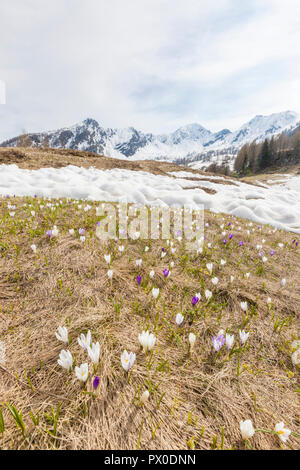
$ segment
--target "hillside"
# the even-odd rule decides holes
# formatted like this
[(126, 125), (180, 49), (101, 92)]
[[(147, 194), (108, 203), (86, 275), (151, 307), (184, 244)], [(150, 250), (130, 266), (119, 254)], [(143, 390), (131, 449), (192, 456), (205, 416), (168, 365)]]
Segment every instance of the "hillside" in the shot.
[[(223, 213), (204, 212), (205, 241), (200, 252), (188, 252), (180, 235), (171, 233), (168, 240), (137, 239), (102, 241), (97, 236), (97, 226), (103, 219), (96, 213), (102, 202), (61, 196), (13, 196), (13, 190), (28, 191), (29, 180), (35, 189), (38, 183), (48, 192), (50, 186), (38, 171), (47, 171), (59, 178), (60, 186), (55, 186), (56, 194), (68, 184), (57, 171), (70, 169), (70, 158), (77, 172), (87, 171), (93, 161), (106, 176), (114, 172), (106, 190), (114, 194), (113, 180), (120, 171), (140, 178), (151, 174), (151, 185), (160, 180), (162, 194), (166, 189), (166, 181), (173, 181), (173, 190), (181, 194), (178, 180), (202, 187), (192, 190), (211, 198), (216, 196), (205, 191), (218, 187), (232, 195), (245, 186), (253, 191), (262, 189), (256, 181), (233, 184), (230, 178), (205, 178), (200, 172), (186, 171), (172, 164), (152, 162), (127, 162), (98, 157), (80, 152), (2, 149), (0, 153), (1, 184), (12, 184), (11, 193), (0, 197), (0, 448), (5, 449), (222, 449), (300, 449), (299, 384), (299, 342), (300, 268), (299, 235)], [(156, 337), (150, 351), (144, 353), (138, 337), (146, 329)], [(251, 420), (256, 431), (246, 442), (241, 438), (240, 421)], [(136, 355), (128, 375), (120, 356), (126, 350)], [(58, 361), (64, 349), (71, 353), (70, 371), (65, 370)], [(286, 441), (273, 429), (281, 421), (291, 432)], [(82, 347), (89, 331), (94, 345), (93, 354)], [(280, 183), (273, 180), (265, 191), (276, 191), (281, 200)], [(178, 312), (184, 317), (181, 324), (175, 323)], [(81, 379), (75, 369), (84, 363)], [(136, 189), (139, 179), (128, 182)], [(190, 334), (195, 335), (195, 343), (191, 346)], [(90, 179), (90, 188), (100, 184)]]

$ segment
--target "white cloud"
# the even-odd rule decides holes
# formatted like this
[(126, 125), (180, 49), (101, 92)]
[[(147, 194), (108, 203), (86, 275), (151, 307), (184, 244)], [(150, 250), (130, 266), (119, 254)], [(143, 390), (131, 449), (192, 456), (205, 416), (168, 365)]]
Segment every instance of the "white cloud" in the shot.
[(53, 0), (38, 7), (36, 0), (12, 0), (1, 6), (0, 27), (3, 39), (0, 44), (0, 78), (7, 83), (7, 104), (0, 107), (0, 141), (24, 130), (35, 131), (70, 125), (89, 116), (94, 117), (104, 126), (116, 127), (132, 125), (145, 131), (165, 132), (192, 121), (197, 121), (215, 130), (225, 127), (235, 128), (254, 115), (290, 109), (300, 111), (299, 81), (300, 3), (296, 0), (250, 0), (220, 0), (213, 2), (202, 0), (91, 0)]

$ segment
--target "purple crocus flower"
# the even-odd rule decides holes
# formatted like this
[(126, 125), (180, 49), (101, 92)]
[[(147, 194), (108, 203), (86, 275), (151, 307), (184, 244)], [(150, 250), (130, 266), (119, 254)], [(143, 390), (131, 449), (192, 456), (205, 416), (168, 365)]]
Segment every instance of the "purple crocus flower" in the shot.
[(220, 334), (222, 335), (216, 336), (218, 337), (213, 337), (213, 346), (216, 352), (219, 352), (222, 347), (225, 343), (225, 339), (224, 335)]
[(51, 238), (52, 235), (52, 231), (51, 230), (47, 230), (47, 232), (46, 233), (49, 238)]
[(169, 276), (169, 270), (168, 269), (164, 269), (163, 273), (166, 278)]
[(100, 381), (99, 376), (96, 376), (93, 382), (93, 388), (96, 390), (98, 388)]
[(194, 306), (199, 302), (199, 298), (196, 296), (194, 296), (192, 300), (192, 305)]
[(181, 235), (182, 231), (180, 230), (178, 230), (176, 234), (177, 237)]
[(228, 227), (232, 225), (230, 221), (228, 224)]
[(295, 246), (296, 244), (296, 246), (297, 248), (299, 243), (297, 242), (296, 242)]
[(226, 238), (225, 240), (224, 238), (223, 243), (226, 244), (227, 242)]
[(80, 227), (78, 233), (79, 231), (79, 235), (83, 235), (85, 232), (85, 230), (81, 228)]
[(244, 245), (244, 242), (242, 241), (240, 241), (239, 244), (240, 247)]
[(229, 236), (230, 241), (233, 237), (233, 234), (231, 232), (229, 235)]
[(270, 254), (272, 257), (275, 253), (275, 251), (273, 250), (271, 250)]
[(138, 275), (136, 279), (137, 280), (137, 284), (140, 285), (141, 283), (141, 279), (142, 281), (141, 275)]

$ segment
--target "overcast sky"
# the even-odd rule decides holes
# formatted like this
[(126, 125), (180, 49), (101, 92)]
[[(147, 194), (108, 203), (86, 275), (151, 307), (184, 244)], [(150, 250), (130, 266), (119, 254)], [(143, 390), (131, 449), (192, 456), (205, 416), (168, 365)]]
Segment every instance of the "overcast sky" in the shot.
[(0, 79), (6, 83), (6, 104), (0, 105), (0, 141), (25, 131), (30, 132), (69, 126), (88, 117), (94, 117), (103, 127), (122, 127), (133, 126), (143, 131), (158, 133), (168, 132), (188, 123), (197, 122), (214, 131), (227, 127), (233, 130), (257, 114), (266, 114), (288, 110), (300, 111), (300, 0), (60, 0), (0, 0)]

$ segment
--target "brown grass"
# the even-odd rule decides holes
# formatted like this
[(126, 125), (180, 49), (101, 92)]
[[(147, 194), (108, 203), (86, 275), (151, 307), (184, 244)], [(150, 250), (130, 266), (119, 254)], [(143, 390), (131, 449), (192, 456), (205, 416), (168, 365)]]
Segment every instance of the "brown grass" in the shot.
[[(136, 449), (141, 429), (140, 449), (177, 449), (244, 448), (239, 429), (239, 421), (251, 418), (256, 428), (274, 429), (275, 423), (283, 420), (288, 427), (299, 434), (299, 386), (297, 372), (291, 361), (291, 341), (299, 336), (300, 274), (299, 251), (292, 242), (294, 234), (278, 231), (274, 234), (269, 227), (264, 227), (247, 237), (248, 221), (205, 212), (205, 222), (210, 223), (204, 234), (214, 247), (197, 256), (185, 253), (184, 246), (175, 241), (177, 252), (160, 259), (161, 248), (167, 243), (159, 241), (129, 241), (122, 257), (115, 248), (115, 242), (105, 243), (95, 238), (95, 203), (88, 213), (65, 201), (54, 211), (49, 208), (40, 209), (36, 199), (16, 198), (9, 201), (17, 205), (15, 218), (9, 218), (6, 200), (2, 199), (0, 207), (0, 340), (6, 344), (6, 363), (0, 367), (0, 392), (5, 431), (0, 440), (0, 447), (4, 449)], [(77, 335), (90, 329), (94, 343), (100, 341), (101, 363), (98, 372), (100, 384), (96, 397), (86, 394), (73, 373), (66, 373), (57, 363), (59, 352), (67, 347), (54, 337), (58, 325), (67, 325), (72, 342), (68, 347), (76, 359), (77, 365), (87, 361), (87, 356), (77, 343)], [(229, 360), (224, 348), (218, 357), (212, 349), (212, 338), (222, 327), (235, 335), (237, 344), (239, 328), (251, 332), (244, 351), (236, 352)], [(255, 449), (280, 449), (279, 436), (257, 432), (250, 442)], [(142, 354), (136, 337), (146, 327), (158, 338), (153, 355)], [(129, 380), (121, 367), (120, 355), (124, 348), (136, 352), (137, 358)], [(24, 439), (7, 408), (6, 403), (12, 404), (23, 413), (26, 430)], [(258, 259), (256, 245), (266, 238), (266, 254), (273, 246), (276, 252), (263, 268)], [(223, 246), (220, 225), (234, 222), (234, 239), (227, 246)], [(115, 253), (112, 265), (114, 276), (111, 285), (106, 275), (107, 267), (102, 256), (108, 252)], [(56, 435), (51, 435), (51, 406), (55, 413), (60, 402), (61, 406)], [(68, 228), (86, 228), (86, 242), (82, 244), (77, 237), (69, 235)], [(212, 285), (206, 265), (213, 261), (219, 283), (216, 288)], [(192, 296), (201, 290), (202, 297), (194, 316), (190, 317)], [(61, 232), (53, 244), (44, 233), (55, 224)], [(195, 349), (189, 358), (188, 337), (190, 330), (198, 335)], [(143, 257), (141, 272), (143, 284), (139, 289), (136, 282), (137, 268), (134, 260)], [(172, 258), (176, 264), (169, 278), (165, 281), (162, 272)], [(138, 395), (151, 387), (150, 400), (142, 407)], [(161, 294), (156, 306), (150, 292), (153, 285), (160, 287)], [(174, 317), (180, 310), (186, 316), (181, 328), (176, 327)], [(292, 436), (284, 448), (300, 449), (299, 440)], [(206, 287), (215, 292), (212, 300), (208, 305), (203, 294)], [(249, 307), (248, 315), (242, 313), (239, 302), (247, 300)], [(157, 274), (152, 282), (148, 278), (148, 273), (153, 268)], [(39, 424), (35, 425), (29, 415), (40, 416)], [(269, 295), (273, 301), (272, 309), (267, 308), (266, 300)], [(88, 380), (87, 391), (92, 391), (93, 374)], [(35, 256), (30, 247), (34, 242), (39, 250)], [(286, 288), (280, 288), (280, 279), (287, 278)], [(276, 246), (279, 241), (286, 244), (282, 251)], [(226, 266), (220, 267), (220, 258), (228, 260)], [(240, 239), (246, 244), (242, 249), (237, 246)], [(149, 253), (143, 253), (146, 243), (150, 246)], [(245, 272), (251, 272), (250, 280), (245, 278)], [(29, 216), (32, 209), (36, 211), (36, 217)], [(51, 167), (57, 156), (53, 153)], [(230, 274), (236, 277), (230, 284)]]

